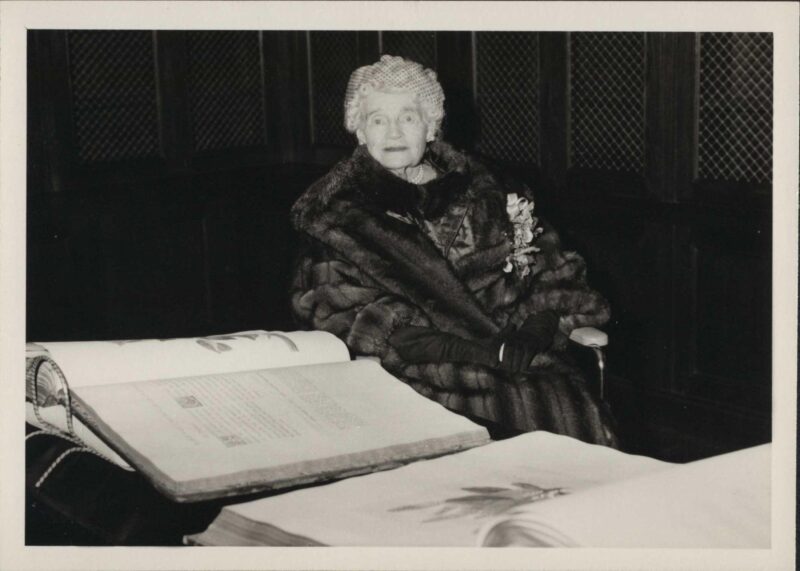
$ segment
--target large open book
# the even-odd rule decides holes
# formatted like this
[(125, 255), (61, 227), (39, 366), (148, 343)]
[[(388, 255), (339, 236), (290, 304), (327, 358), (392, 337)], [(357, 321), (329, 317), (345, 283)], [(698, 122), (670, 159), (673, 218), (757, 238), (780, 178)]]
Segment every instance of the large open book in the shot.
[(738, 548), (765, 549), (771, 546), (771, 445), (765, 444), (630, 479), (588, 489), (547, 502), (525, 505), (486, 524), (477, 543), (486, 546), (502, 546), (638, 548)]
[[(496, 517), (530, 505), (546, 504), (593, 487), (667, 469), (673, 465), (650, 458), (626, 454), (609, 448), (584, 443), (574, 439), (539, 431), (492, 443), (454, 455), (418, 462), (389, 471), (361, 476), (323, 486), (299, 490), (276, 496), (224, 507), (219, 515), (204, 532), (186, 538), (186, 543), (199, 545), (348, 546), (476, 546), (482, 526)], [(603, 513), (586, 516), (602, 522)]]
[(382, 369), (378, 363), (368, 360), (350, 361), (346, 346), (330, 334), (319, 332), (270, 333), (254, 331), (206, 338), (72, 343), (39, 343), (28, 347), (29, 362), (40, 363), (35, 378), (28, 378), (29, 421), (39, 426), (56, 425), (70, 432), (65, 409), (75, 412), (72, 432), (115, 460), (141, 471), (159, 490), (179, 502), (256, 492), (375, 471), (488, 443), (487, 430), (423, 397)]

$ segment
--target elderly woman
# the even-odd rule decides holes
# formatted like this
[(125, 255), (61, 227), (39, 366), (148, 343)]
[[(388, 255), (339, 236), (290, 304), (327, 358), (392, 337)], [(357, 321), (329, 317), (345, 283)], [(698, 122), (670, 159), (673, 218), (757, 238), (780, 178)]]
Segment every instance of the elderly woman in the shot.
[(533, 200), (527, 189), (490, 173), (485, 166), (436, 138), (443, 118), (444, 95), (435, 73), (414, 62), (386, 55), (376, 63), (353, 71), (345, 97), (345, 126), (358, 140), (356, 151), (308, 189), (292, 208), (293, 225), (307, 240), (291, 286), (293, 311), (304, 327), (329, 331), (343, 339), (354, 354), (379, 357), (385, 368), (424, 395), (461, 414), (482, 420), (502, 434), (542, 429), (610, 446), (618, 445), (607, 412), (587, 391), (584, 379), (563, 353), (571, 329), (602, 324), (610, 317), (607, 302), (586, 284), (584, 262), (576, 253), (563, 251), (556, 232), (533, 213)]

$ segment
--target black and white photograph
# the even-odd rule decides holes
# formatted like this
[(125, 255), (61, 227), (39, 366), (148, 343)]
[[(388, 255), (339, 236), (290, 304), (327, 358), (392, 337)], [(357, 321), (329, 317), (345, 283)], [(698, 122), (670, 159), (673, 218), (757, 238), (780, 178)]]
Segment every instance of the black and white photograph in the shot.
[(1, 7), (3, 27), (2, 267), (3, 455), (3, 541), (9, 569), (575, 569), (793, 569), (795, 558), (798, 140), (798, 4), (758, 3), (614, 2), (198, 2), (10, 2)]

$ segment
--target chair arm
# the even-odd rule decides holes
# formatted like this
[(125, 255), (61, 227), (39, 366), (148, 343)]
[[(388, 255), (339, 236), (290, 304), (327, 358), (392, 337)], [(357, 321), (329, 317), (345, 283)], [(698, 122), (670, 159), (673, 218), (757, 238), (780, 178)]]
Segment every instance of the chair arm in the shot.
[(584, 327), (574, 329), (570, 334), (569, 338), (581, 345), (589, 347), (604, 347), (608, 345), (608, 337), (606, 333), (593, 327)]
[(604, 400), (604, 378), (605, 360), (602, 348), (608, 345), (608, 335), (604, 332), (593, 327), (583, 327), (574, 329), (570, 334), (569, 339), (583, 346), (591, 348), (595, 353), (600, 376), (600, 398)]

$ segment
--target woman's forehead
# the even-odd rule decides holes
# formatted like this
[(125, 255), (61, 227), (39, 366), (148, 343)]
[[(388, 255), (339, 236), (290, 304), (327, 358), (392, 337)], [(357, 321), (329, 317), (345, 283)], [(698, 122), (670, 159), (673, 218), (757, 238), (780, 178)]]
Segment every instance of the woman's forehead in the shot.
[(364, 111), (368, 114), (378, 111), (396, 111), (408, 109), (417, 110), (419, 107), (416, 94), (410, 91), (371, 91), (364, 99)]

